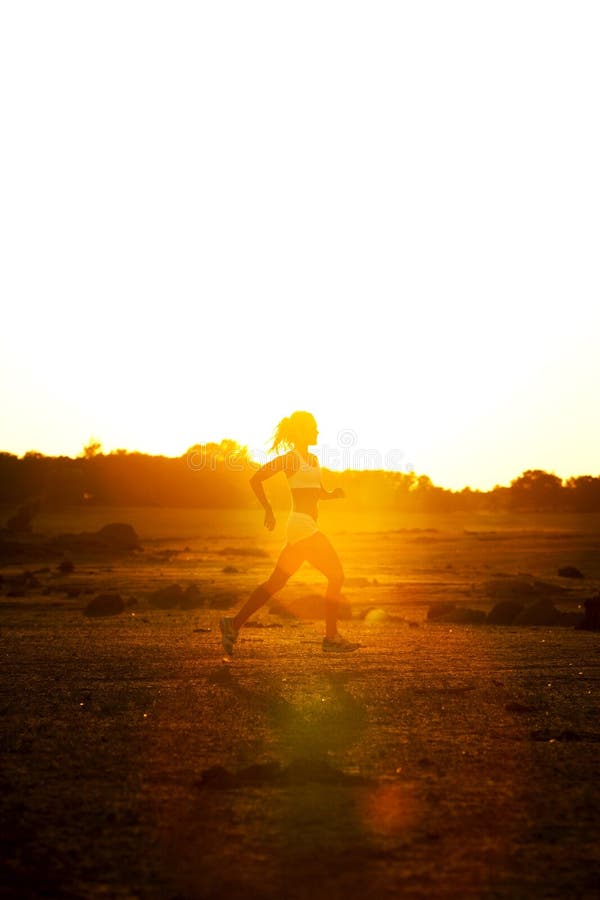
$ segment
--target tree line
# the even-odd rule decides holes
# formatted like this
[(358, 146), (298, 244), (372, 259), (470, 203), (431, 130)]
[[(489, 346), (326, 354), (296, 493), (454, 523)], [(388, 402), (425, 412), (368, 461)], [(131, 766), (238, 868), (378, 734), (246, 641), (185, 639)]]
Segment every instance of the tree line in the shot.
[[(32, 451), (21, 457), (5, 452), (0, 453), (0, 504), (9, 505), (33, 502), (48, 509), (74, 505), (234, 508), (254, 507), (257, 502), (248, 482), (258, 464), (248, 456), (248, 449), (227, 438), (219, 443), (196, 444), (179, 458), (156, 456), (123, 450), (104, 454), (99, 443), (92, 443), (77, 457), (51, 457)], [(456, 491), (437, 486), (426, 475), (384, 470), (349, 470), (334, 472), (323, 469), (325, 487), (339, 486), (344, 489), (348, 503), (357, 508), (396, 509), (403, 512), (514, 511), (553, 511), (600, 512), (600, 476), (584, 475), (563, 480), (554, 474), (534, 469), (525, 471), (507, 486), (497, 486), (487, 492), (468, 488)], [(266, 490), (274, 507), (289, 506), (289, 494), (284, 476), (277, 476), (267, 483)]]

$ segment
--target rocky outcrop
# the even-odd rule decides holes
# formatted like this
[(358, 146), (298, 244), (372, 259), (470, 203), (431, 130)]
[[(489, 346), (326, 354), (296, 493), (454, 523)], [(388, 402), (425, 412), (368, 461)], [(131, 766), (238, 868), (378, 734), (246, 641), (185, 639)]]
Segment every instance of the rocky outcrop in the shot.
[(139, 538), (132, 525), (125, 523), (111, 523), (104, 526), (95, 532), (84, 532), (59, 535), (49, 540), (46, 544), (51, 548), (65, 552), (103, 551), (108, 552), (127, 552), (140, 549)]

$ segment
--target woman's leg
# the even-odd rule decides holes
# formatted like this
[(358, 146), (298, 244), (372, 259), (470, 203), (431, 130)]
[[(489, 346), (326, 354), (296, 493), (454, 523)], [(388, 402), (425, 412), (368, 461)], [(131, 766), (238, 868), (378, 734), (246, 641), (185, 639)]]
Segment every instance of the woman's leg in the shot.
[(304, 558), (325, 575), (328, 581), (325, 597), (325, 616), (326, 638), (333, 639), (337, 633), (337, 621), (342, 587), (344, 580), (344, 572), (337, 553), (329, 540), (321, 531), (303, 542)]
[(296, 544), (286, 544), (281, 552), (274, 569), (268, 580), (257, 587), (233, 619), (232, 624), (235, 629), (239, 630), (252, 614), (262, 607), (273, 595), (283, 588), (290, 576), (296, 572), (306, 558), (301, 545), (308, 542), (301, 541)]

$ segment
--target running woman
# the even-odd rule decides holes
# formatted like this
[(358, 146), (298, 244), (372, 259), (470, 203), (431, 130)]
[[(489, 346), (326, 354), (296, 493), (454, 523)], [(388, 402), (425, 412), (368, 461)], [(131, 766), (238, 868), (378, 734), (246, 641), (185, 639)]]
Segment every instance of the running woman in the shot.
[(293, 506), (287, 522), (287, 541), (268, 580), (258, 586), (234, 617), (222, 617), (219, 622), (225, 654), (231, 656), (240, 629), (248, 619), (282, 588), (304, 561), (308, 561), (326, 576), (328, 582), (325, 598), (325, 633), (322, 643), (323, 652), (352, 652), (361, 646), (342, 637), (337, 628), (337, 618), (344, 576), (342, 565), (334, 548), (317, 524), (318, 501), (344, 498), (344, 492), (340, 487), (328, 492), (323, 487), (319, 462), (316, 456), (308, 451), (309, 446), (316, 444), (318, 433), (315, 417), (307, 411), (297, 411), (280, 421), (275, 431), (271, 450), (288, 449), (264, 465), (251, 477), (250, 483), (265, 512), (264, 526), (271, 531), (275, 526), (275, 516), (264, 491), (263, 482), (281, 471), (285, 472), (291, 492)]

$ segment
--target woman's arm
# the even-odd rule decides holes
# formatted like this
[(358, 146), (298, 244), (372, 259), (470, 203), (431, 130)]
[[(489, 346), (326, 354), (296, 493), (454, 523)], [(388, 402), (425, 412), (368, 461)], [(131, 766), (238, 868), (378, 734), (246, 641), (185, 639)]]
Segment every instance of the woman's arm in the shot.
[(250, 484), (254, 492), (265, 511), (265, 519), (264, 524), (271, 531), (275, 525), (275, 519), (272, 508), (265, 493), (262, 482), (281, 471), (285, 471), (288, 466), (288, 453), (277, 457), (264, 465), (256, 471), (250, 479)]
[(262, 483), (262, 479), (257, 479), (255, 475), (249, 480), (252, 488), (260, 503), (267, 512), (271, 510), (272, 508), (266, 496)]

